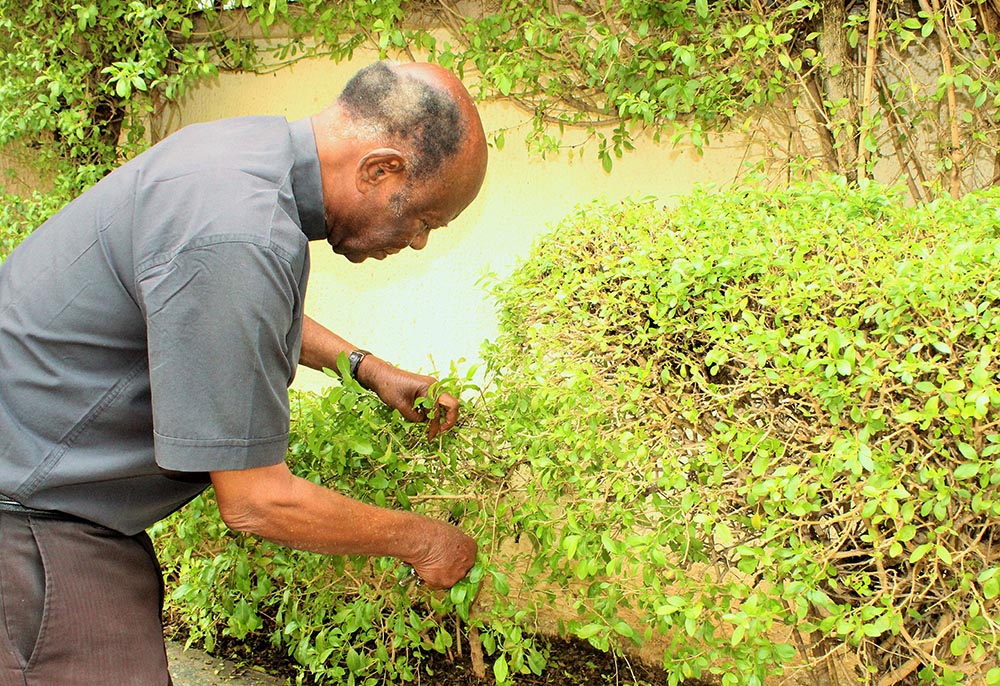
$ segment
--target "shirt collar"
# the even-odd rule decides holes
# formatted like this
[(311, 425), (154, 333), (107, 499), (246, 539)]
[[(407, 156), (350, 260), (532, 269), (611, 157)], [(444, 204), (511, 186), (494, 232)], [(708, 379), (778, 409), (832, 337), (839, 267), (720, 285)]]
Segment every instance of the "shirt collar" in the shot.
[(322, 190), (322, 182), (318, 155), (311, 121), (308, 117), (288, 123), (293, 155), (292, 180), (292, 188), (300, 218), (302, 230), (309, 240), (326, 239), (327, 235)]

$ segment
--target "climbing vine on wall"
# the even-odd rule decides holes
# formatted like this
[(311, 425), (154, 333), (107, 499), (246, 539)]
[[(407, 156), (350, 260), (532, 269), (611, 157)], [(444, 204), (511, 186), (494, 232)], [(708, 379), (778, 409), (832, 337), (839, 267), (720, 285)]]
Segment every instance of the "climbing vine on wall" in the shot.
[[(542, 155), (566, 147), (566, 126), (581, 128), (591, 144), (573, 143), (611, 169), (615, 159), (631, 150), (640, 131), (709, 146), (720, 131), (750, 133), (755, 158), (767, 160), (772, 171), (835, 171), (853, 181), (870, 176), (890, 183), (905, 182), (914, 201), (945, 193), (956, 195), (1000, 181), (998, 0), (675, 0), (671, 2), (580, 0), (381, 1), (195, 0), (156, 4), (137, 0), (0, 1), (0, 147), (25, 149), (59, 200), (71, 196), (150, 143), (150, 124), (165, 105), (180, 99), (189, 87), (224, 70), (274, 71), (307, 56), (344, 60), (364, 45), (398, 59), (428, 57), (460, 72), (479, 97), (511, 99), (528, 112), (521, 135)], [(5, 231), (27, 230), (38, 217), (37, 203), (3, 210)], [(513, 131), (491, 131), (495, 145), (503, 146)]]

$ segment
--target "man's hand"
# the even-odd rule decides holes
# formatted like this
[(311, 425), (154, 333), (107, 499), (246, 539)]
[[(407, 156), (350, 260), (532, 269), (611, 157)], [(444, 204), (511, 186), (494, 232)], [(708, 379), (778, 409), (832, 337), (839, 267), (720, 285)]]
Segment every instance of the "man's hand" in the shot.
[(410, 564), (418, 576), (430, 589), (449, 589), (466, 576), (475, 563), (478, 547), (477, 543), (458, 528), (446, 523), (435, 520), (427, 520), (426, 548), (418, 557), (403, 560)]
[[(368, 355), (358, 364), (357, 375), (360, 383), (377, 394), (384, 404), (397, 410), (409, 421), (426, 421), (430, 414), (429, 438), (433, 439), (439, 434), (452, 428), (458, 420), (459, 401), (449, 394), (441, 394), (436, 401), (436, 407), (429, 413), (422, 409), (414, 408), (418, 399), (427, 397), (431, 386), (436, 381), (433, 377), (415, 374), (395, 367), (373, 355)], [(303, 320), (303, 333), (300, 363), (316, 370), (336, 369), (339, 356), (346, 355), (356, 347), (306, 315)]]
[(409, 372), (395, 367), (376, 357), (369, 355), (359, 365), (357, 373), (359, 382), (377, 394), (386, 405), (397, 410), (407, 419), (414, 422), (427, 421), (430, 415), (428, 436), (431, 440), (441, 433), (450, 429), (456, 424), (459, 413), (459, 400), (447, 393), (443, 393), (436, 398), (436, 405), (429, 413), (423, 409), (415, 407), (418, 399), (428, 397), (431, 386), (436, 381), (433, 377)]

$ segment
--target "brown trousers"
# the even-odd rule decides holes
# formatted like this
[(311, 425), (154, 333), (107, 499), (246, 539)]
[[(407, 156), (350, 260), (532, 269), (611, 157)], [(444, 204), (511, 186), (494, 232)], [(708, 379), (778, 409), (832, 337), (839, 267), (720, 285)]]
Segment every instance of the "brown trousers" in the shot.
[(170, 686), (162, 629), (163, 586), (159, 566), (147, 534), (126, 536), (89, 522), (60, 520), (19, 513), (0, 512), (0, 686)]

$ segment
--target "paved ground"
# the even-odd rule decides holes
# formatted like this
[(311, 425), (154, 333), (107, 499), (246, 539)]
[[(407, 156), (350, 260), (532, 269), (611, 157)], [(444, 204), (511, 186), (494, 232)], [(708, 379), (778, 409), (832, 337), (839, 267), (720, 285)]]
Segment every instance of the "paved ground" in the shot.
[(167, 641), (167, 651), (170, 670), (174, 686), (284, 686), (286, 682), (253, 669), (240, 667), (229, 661), (213, 657), (194, 649), (184, 650), (183, 643)]

